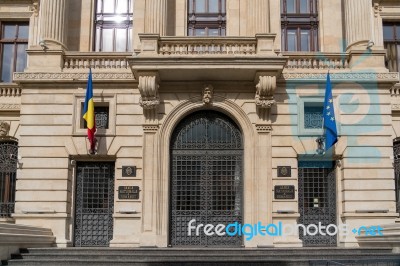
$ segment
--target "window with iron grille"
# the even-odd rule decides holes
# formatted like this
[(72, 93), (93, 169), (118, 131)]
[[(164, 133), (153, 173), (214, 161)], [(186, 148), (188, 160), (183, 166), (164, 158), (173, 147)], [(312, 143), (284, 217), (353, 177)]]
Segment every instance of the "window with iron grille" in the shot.
[(383, 28), (384, 46), (386, 50), (386, 65), (388, 69), (392, 72), (399, 72), (400, 54), (400, 22), (388, 22), (383, 24)]
[(321, 129), (322, 127), (323, 113), (323, 103), (321, 102), (305, 102), (304, 105), (304, 128), (307, 129)]
[[(104, 106), (96, 106), (94, 107), (95, 117), (96, 129), (108, 129), (109, 127), (109, 108), (108, 104), (107, 106), (102, 105)], [(87, 128), (86, 119), (85, 121), (82, 117), (81, 119), (81, 128)], [(81, 110), (83, 110), (83, 104), (82, 102)]]
[(133, 0), (97, 0), (95, 24), (95, 51), (110, 52), (126, 52), (132, 50), (131, 45), (132, 47), (131, 41), (133, 22)]
[(1, 82), (12, 82), (12, 78), (13, 72), (22, 72), (26, 66), (27, 59), (26, 48), (27, 50), (28, 40), (29, 26), (27, 22), (0, 22), (1, 37), (0, 42), (1, 66)]
[(282, 40), (282, 51), (318, 51), (319, 47), (318, 42), (318, 30), (319, 26), (318, 11), (318, 0), (281, 0), (281, 18)]
[(188, 36), (226, 36), (226, 0), (188, 0)]
[(16, 174), (18, 158), (18, 144), (13, 141), (5, 141), (0, 143), (0, 218), (4, 218), (11, 217), (11, 214), (14, 212), (16, 184)]

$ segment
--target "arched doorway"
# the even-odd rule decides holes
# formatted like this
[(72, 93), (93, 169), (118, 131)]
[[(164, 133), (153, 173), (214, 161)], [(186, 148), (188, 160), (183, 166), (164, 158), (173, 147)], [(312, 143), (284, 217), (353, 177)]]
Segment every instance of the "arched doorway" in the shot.
[(234, 222), (242, 223), (243, 206), (242, 201), (243, 189), (243, 141), (241, 132), (237, 125), (226, 115), (213, 111), (198, 111), (184, 118), (175, 129), (171, 139), (170, 152), (171, 163), (170, 176), (170, 244), (174, 246), (242, 246), (242, 236), (222, 236), (215, 234), (207, 236), (204, 232), (204, 227), (199, 230), (200, 234), (196, 235), (196, 230), (192, 230), (189, 235), (188, 226), (190, 221), (194, 219), (193, 226), (211, 224), (215, 227), (219, 224), (227, 225)]

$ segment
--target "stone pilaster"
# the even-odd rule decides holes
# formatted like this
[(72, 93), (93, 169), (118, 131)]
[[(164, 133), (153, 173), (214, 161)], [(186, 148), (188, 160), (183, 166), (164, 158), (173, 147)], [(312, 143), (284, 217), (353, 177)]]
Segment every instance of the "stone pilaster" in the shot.
[(167, 1), (151, 0), (146, 0), (145, 7), (145, 33), (157, 33), (161, 35), (159, 36), (165, 36), (167, 31)]
[(247, 6), (248, 16), (247, 36), (254, 36), (255, 34), (262, 33), (268, 33), (270, 32), (269, 23), (270, 16), (269, 15), (269, 0), (251, 0), (247, 2), (248, 8)]
[(344, 0), (345, 26), (347, 49), (348, 51), (352, 46), (356, 46), (365, 45), (371, 39), (372, 31), (372, 21), (371, 17), (372, 13), (372, 0)]
[(68, 27), (68, 10), (69, 0), (42, 0), (40, 3), (40, 34), (41, 40), (45, 41), (46, 45), (50, 49), (66, 49), (67, 40), (66, 35)]

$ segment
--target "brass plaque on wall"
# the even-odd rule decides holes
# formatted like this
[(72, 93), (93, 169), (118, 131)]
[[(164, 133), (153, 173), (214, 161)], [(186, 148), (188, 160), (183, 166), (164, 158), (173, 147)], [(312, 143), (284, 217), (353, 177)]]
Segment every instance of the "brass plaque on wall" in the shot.
[(122, 177), (136, 177), (136, 166), (122, 166)]
[(118, 199), (139, 199), (139, 186), (119, 186), (118, 189)]
[(291, 185), (276, 185), (274, 188), (274, 198), (277, 199), (294, 199), (295, 197), (295, 186)]

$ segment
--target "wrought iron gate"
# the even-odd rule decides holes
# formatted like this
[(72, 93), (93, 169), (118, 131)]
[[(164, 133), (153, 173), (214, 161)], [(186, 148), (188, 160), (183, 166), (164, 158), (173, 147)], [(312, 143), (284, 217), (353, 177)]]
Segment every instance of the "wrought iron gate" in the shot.
[(75, 214), (74, 237), (74, 246), (80, 247), (101, 246), (108, 246), (113, 234), (113, 223), (114, 195), (114, 163), (102, 162), (80, 162), (77, 164), (76, 185)]
[(15, 199), (15, 195), (16, 175), (18, 159), (18, 144), (13, 141), (5, 141), (0, 143), (0, 218), (4, 218), (11, 217), (11, 215), (14, 211)]
[(395, 180), (396, 200), (396, 211), (399, 212), (400, 212), (400, 138), (396, 138), (393, 142), (394, 158), (394, 162)]
[[(331, 224), (337, 224), (336, 215), (336, 181), (334, 164), (332, 161), (326, 162), (321, 161), (317, 162), (311, 161), (306, 161), (304, 162), (299, 162), (299, 197), (299, 210), (300, 214), (299, 223), (307, 226), (311, 224), (318, 225), (319, 221), (324, 226)], [(324, 235), (318, 233), (314, 235), (305, 235), (301, 227), (299, 233), (300, 239), (303, 239), (303, 246), (337, 246), (337, 236)], [(336, 230), (331, 226), (329, 232), (333, 233)]]
[(188, 224), (193, 218), (197, 221), (192, 225), (205, 224), (222, 224), (226, 225), (235, 222), (242, 223), (242, 171), (243, 151), (242, 136), (238, 127), (228, 116), (212, 111), (202, 111), (193, 114), (182, 120), (175, 130), (171, 142), (170, 224), (170, 244), (174, 246), (242, 246), (242, 236), (219, 236), (215, 234), (207, 237), (202, 230), (196, 237), (194, 229), (189, 237), (188, 230)]

